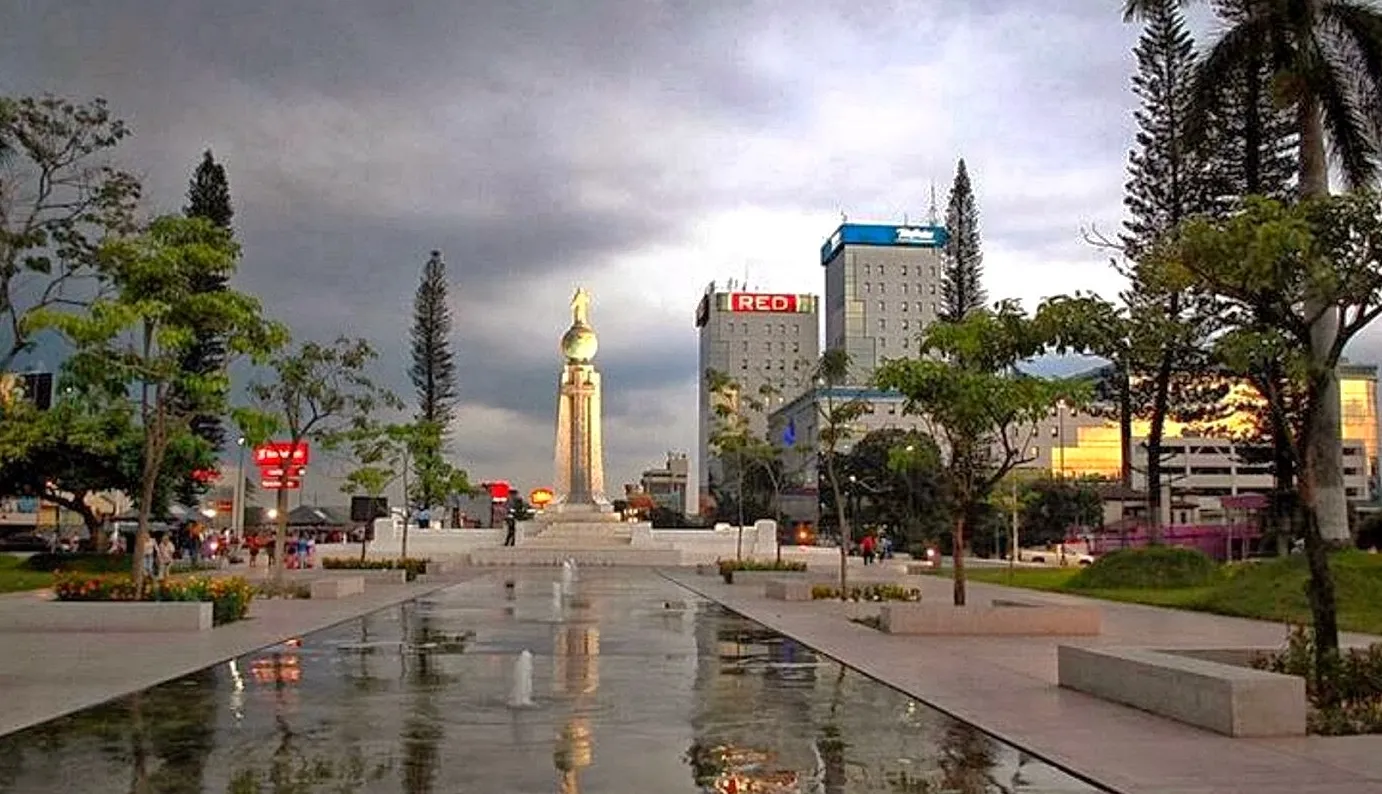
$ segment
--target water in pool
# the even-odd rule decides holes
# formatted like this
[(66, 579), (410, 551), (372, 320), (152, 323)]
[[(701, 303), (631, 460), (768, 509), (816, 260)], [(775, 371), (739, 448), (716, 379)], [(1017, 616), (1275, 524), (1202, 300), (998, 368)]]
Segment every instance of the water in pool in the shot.
[(1096, 789), (715, 605), (701, 601), (652, 572), (585, 570), (560, 598), (554, 597), (555, 570), (496, 574), (208, 669), (115, 702), (0, 739), (0, 794), (127, 792), (138, 794), (242, 794), (526, 792), (728, 793), (1092, 792)]

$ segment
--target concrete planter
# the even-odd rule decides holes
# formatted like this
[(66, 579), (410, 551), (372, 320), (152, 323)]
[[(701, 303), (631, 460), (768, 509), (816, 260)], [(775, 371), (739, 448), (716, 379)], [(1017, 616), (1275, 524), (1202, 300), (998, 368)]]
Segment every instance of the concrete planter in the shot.
[(810, 571), (755, 570), (751, 571), (738, 570), (733, 572), (733, 579), (732, 584), (736, 585), (745, 584), (761, 587), (774, 580), (797, 580), (806, 581)]
[(325, 577), (313, 580), (310, 584), (310, 598), (315, 599), (338, 599), (356, 595), (363, 594), (365, 587), (365, 578), (358, 576)]
[(399, 569), (313, 569), (302, 572), (302, 578), (349, 577), (360, 577), (368, 584), (406, 584), (406, 571)]
[(90, 602), (37, 601), (23, 605), (22, 609), (0, 610), (0, 632), (22, 632), (26, 631), (63, 632), (135, 633), (207, 631), (213, 627), (213, 606), (211, 602)]
[(1025, 602), (995, 601), (989, 606), (956, 606), (920, 603), (885, 602), (880, 611), (883, 632), (895, 634), (1001, 636), (1081, 636), (1098, 635), (1101, 630), (1101, 613), (1096, 606), (1059, 606)]

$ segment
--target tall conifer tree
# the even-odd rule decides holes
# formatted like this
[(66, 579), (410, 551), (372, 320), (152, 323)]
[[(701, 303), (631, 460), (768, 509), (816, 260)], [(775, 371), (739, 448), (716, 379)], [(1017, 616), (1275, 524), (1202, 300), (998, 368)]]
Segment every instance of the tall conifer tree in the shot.
[(1148, 421), (1146, 475), (1149, 512), (1156, 540), (1162, 517), (1162, 485), (1163, 441), (1166, 421), (1189, 396), (1173, 386), (1202, 368), (1200, 308), (1189, 296), (1144, 280), (1140, 260), (1163, 236), (1188, 217), (1213, 209), (1210, 166), (1195, 146), (1190, 125), (1197, 66), (1193, 40), (1186, 27), (1179, 0), (1147, 0), (1144, 30), (1134, 51), (1138, 67), (1131, 84), (1141, 105), (1134, 115), (1138, 128), (1129, 160), (1125, 205), (1129, 215), (1122, 241), (1132, 265), (1128, 272), (1131, 287), (1125, 295), (1137, 351), (1124, 366), (1129, 389), (1128, 410)]
[(943, 252), (944, 268), (942, 275), (942, 300), (940, 316), (944, 321), (959, 322), (972, 311), (984, 308), (988, 298), (982, 283), (982, 255), (978, 208), (965, 161), (961, 158), (958, 163), (954, 181), (950, 192), (946, 216), (946, 226), (949, 237)]
[(423, 270), (414, 303), (414, 321), (411, 333), (412, 364), (409, 373), (417, 394), (419, 419), (437, 427), (445, 435), (454, 416), (454, 408), (457, 397), (456, 369), (450, 342), (451, 318), (444, 262), (440, 251), (433, 251)]
[[(234, 213), (225, 168), (214, 159), (212, 151), (206, 150), (189, 183), (188, 203), (183, 212), (189, 218), (204, 218), (222, 229), (231, 230)], [(220, 370), (225, 364), (227, 352), (224, 339), (218, 329), (205, 326), (196, 327), (194, 322), (196, 340), (183, 356), (181, 366), (185, 371), (206, 375)], [(207, 445), (211, 456), (218, 455), (225, 445), (226, 437), (222, 416), (198, 415), (191, 420), (191, 432)], [(195, 506), (208, 487), (188, 471), (178, 474), (177, 497), (179, 502), (190, 507)], [(203, 293), (224, 291), (227, 287), (226, 275), (206, 272), (192, 288)], [(176, 465), (188, 468), (195, 462), (177, 461)]]

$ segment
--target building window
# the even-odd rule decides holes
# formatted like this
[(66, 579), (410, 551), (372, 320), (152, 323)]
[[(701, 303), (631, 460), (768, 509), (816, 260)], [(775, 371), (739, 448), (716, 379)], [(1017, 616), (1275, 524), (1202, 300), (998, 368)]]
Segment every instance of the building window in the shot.
[(901, 321), (901, 330), (905, 331), (909, 331), (909, 321), (905, 319)]
[(741, 343), (743, 352), (747, 353), (749, 349), (749, 342), (746, 340)]
[(929, 291), (931, 295), (935, 295), (936, 293), (936, 285), (933, 283), (929, 285)]
[(886, 330), (886, 319), (881, 317), (878, 321), (878, 326), (879, 330)]
[(866, 294), (867, 293), (871, 293), (871, 289), (872, 285), (871, 283), (865, 283), (864, 285)]
[(871, 265), (867, 264), (864, 265), (865, 274), (867, 275), (871, 275)]
[(884, 275), (884, 265), (880, 264), (877, 267), (877, 272), (880, 276)]
[(908, 275), (908, 268), (905, 264), (901, 266), (901, 275), (905, 277)]
[(909, 305), (907, 301), (902, 301), (901, 304), (901, 311), (905, 313), (908, 311), (908, 305)]
[(1034, 457), (1039, 456), (1041, 448), (1038, 446), (1032, 446), (1029, 454)]
[(793, 333), (799, 336), (801, 332), (801, 328), (800, 323), (794, 323), (793, 328)]
[(748, 370), (749, 366), (749, 362), (747, 358), (746, 358), (741, 361), (741, 370)]
[(881, 312), (886, 311), (886, 305), (884, 301), (878, 301), (878, 310)]
[(909, 286), (906, 282), (901, 285), (902, 292), (904, 295), (908, 293), (908, 286)]
[(771, 353), (772, 351), (772, 343), (773, 342), (769, 341), (764, 343), (764, 347), (766, 352)]
[(885, 349), (887, 346), (887, 342), (886, 338), (881, 338), (881, 336), (878, 340), (878, 347), (881, 349)]
[(800, 353), (800, 342), (792, 342), (792, 351), (790, 352), (796, 353)]
[(937, 267), (933, 266), (930, 269), (930, 275), (932, 279), (936, 278), (937, 272), (936, 273), (936, 268)]
[(907, 349), (909, 346), (909, 337), (904, 336), (901, 341), (902, 348)]
[(783, 324), (779, 324), (779, 333), (785, 336), (786, 332), (786, 327), (785, 323)]
[(885, 289), (886, 283), (880, 283), (876, 286), (878, 286), (878, 293), (881, 294), (885, 293)]

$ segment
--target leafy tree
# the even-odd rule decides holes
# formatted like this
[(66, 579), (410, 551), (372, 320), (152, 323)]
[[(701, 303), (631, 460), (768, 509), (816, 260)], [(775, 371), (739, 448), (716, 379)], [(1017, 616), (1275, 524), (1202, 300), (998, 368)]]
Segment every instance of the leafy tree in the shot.
[(440, 251), (432, 251), (431, 256), (425, 265), (414, 303), (414, 319), (411, 335), (412, 364), (409, 373), (417, 393), (419, 419), (440, 427), (444, 436), (449, 431), (457, 395), (456, 370), (450, 342), (451, 318), (445, 269)]
[(136, 178), (105, 163), (104, 157), (130, 134), (123, 121), (113, 117), (103, 99), (80, 104), (49, 95), (0, 101), (0, 138), (8, 149), (5, 173), (0, 174), (0, 321), (5, 325), (6, 339), (0, 342), (0, 371), (9, 371), (17, 357), (31, 349), (42, 324), (37, 320), (54, 310), (84, 308), (106, 279), (98, 251), (105, 238), (136, 232), (135, 212), (142, 191)]
[(1102, 499), (1093, 481), (1086, 480), (1048, 477), (1026, 484), (1022, 500), (1020, 519), (1023, 544), (1041, 546), (1063, 542), (1071, 527), (1097, 527), (1102, 525), (1103, 509)]
[(446, 460), (444, 452), (444, 428), (439, 424), (420, 419), (411, 425), (408, 440), (408, 451), (417, 474), (414, 484), (407, 489), (410, 500), (426, 508), (448, 504), (450, 497), (459, 494), (468, 494), (473, 492), (466, 472), (454, 466)]
[(202, 220), (168, 216), (154, 220), (143, 234), (106, 241), (100, 249), (101, 267), (109, 275), (115, 291), (93, 302), (87, 315), (52, 310), (37, 317), (38, 325), (59, 330), (76, 349), (66, 364), (66, 375), (76, 393), (111, 402), (133, 394), (143, 441), (137, 496), (139, 519), (133, 573), (137, 587), (143, 583), (143, 552), (149, 542), (149, 526), (167, 452), (176, 439), (187, 435), (194, 416), (224, 411), (230, 382), (224, 370), (204, 375), (182, 369), (181, 360), (199, 327), (211, 327), (224, 337), (230, 355), (266, 356), (285, 335), (281, 328), (263, 319), (257, 299), (230, 289), (208, 294), (195, 288), (209, 273), (231, 273), (239, 251), (227, 231)]
[[(354, 465), (342, 481), (341, 492), (352, 495), (362, 494), (373, 499), (381, 497), (386, 489), (401, 476), (415, 433), (415, 426), (395, 424), (381, 425), (366, 417), (341, 438), (349, 448)], [(372, 525), (361, 535), (361, 560), (366, 558)], [(408, 523), (405, 519), (403, 531), (401, 556), (407, 558)]]
[(905, 413), (926, 416), (944, 452), (946, 473), (956, 510), (953, 532), (954, 558), (954, 604), (964, 606), (966, 598), (964, 560), (966, 529), (993, 488), (1014, 467), (1033, 460), (1031, 441), (1034, 425), (1049, 414), (1050, 408), (1058, 399), (1074, 400), (1080, 396), (1077, 383), (1026, 376), (1017, 370), (1017, 364), (1035, 355), (1050, 342), (1042, 324), (1026, 316), (1014, 302), (1003, 302), (992, 311), (974, 312), (959, 323), (937, 323), (922, 334), (921, 349), (932, 351), (930, 358), (889, 360), (875, 376), (879, 387), (896, 390), (906, 397)]
[(100, 396), (62, 392), (48, 411), (40, 411), (26, 401), (0, 401), (0, 492), (15, 495), (35, 496), (77, 514), (100, 549), (108, 516), (103, 514), (87, 499), (104, 491), (134, 491), (137, 483), (129, 481), (125, 464), (130, 451), (142, 447), (142, 438), (129, 400), (100, 400)]
[(818, 435), (817, 451), (820, 470), (825, 473), (834, 505), (840, 533), (840, 592), (843, 600), (848, 590), (848, 556), (852, 538), (851, 528), (846, 520), (842, 486), (841, 444), (849, 441), (853, 434), (853, 424), (870, 409), (869, 402), (855, 397), (842, 397), (837, 391), (850, 381), (851, 357), (844, 349), (830, 348), (822, 354), (812, 374), (816, 389), (814, 404), (817, 413)]
[(970, 312), (984, 308), (987, 298), (982, 282), (982, 254), (977, 203), (964, 160), (960, 158), (950, 193), (946, 216), (948, 238), (943, 251), (944, 263), (941, 285), (942, 290), (941, 319), (952, 322), (959, 322)]
[[(1181, 280), (1186, 287), (1211, 295), (1220, 302), (1224, 332), (1215, 341), (1216, 352), (1233, 367), (1246, 370), (1251, 361), (1274, 357), (1284, 362), (1300, 383), (1299, 426), (1286, 428), (1301, 476), (1299, 494), (1303, 509), (1305, 550), (1310, 572), (1309, 595), (1316, 634), (1317, 670), (1328, 671), (1338, 649), (1337, 606), (1327, 553), (1332, 539), (1325, 531), (1323, 512), (1330, 506), (1317, 470), (1331, 464), (1316, 438), (1323, 435), (1339, 436), (1337, 390), (1330, 386), (1346, 344), (1382, 313), (1382, 220), (1375, 195), (1357, 194), (1336, 198), (1310, 199), (1289, 207), (1268, 199), (1249, 200), (1244, 212), (1225, 219), (1199, 219), (1191, 222), (1166, 246), (1159, 265), (1168, 280)], [(1321, 339), (1318, 318), (1329, 312), (1342, 319), (1330, 336)], [(1283, 416), (1290, 410), (1279, 393), (1263, 394)], [(1330, 683), (1322, 672), (1321, 691), (1331, 696)]]
[[(1277, 104), (1293, 114), (1299, 147), (1296, 189), (1300, 199), (1320, 198), (1330, 194), (1328, 154), (1331, 150), (1348, 187), (1374, 186), (1378, 176), (1379, 130), (1382, 126), (1382, 12), (1365, 0), (1239, 0), (1226, 6), (1237, 11), (1203, 60), (1196, 76), (1190, 126), (1203, 128), (1221, 108), (1222, 88), (1239, 69), (1261, 67), (1270, 77)], [(1308, 486), (1318, 495), (1315, 517), (1326, 540), (1339, 544), (1349, 539), (1341, 436), (1335, 432), (1311, 434), (1314, 482)], [(1313, 370), (1330, 356), (1331, 344), (1347, 321), (1322, 302), (1308, 307), (1315, 341), (1310, 351)], [(1338, 428), (1341, 412), (1337, 373), (1329, 372), (1322, 383), (1325, 393), (1318, 408), (1326, 413), (1321, 422)], [(1151, 13), (1164, 0), (1125, 0), (1124, 17), (1130, 19)]]
[[(224, 167), (215, 161), (211, 151), (207, 149), (189, 184), (187, 207), (183, 211), (188, 218), (202, 218), (233, 234), (231, 224), (233, 217), (229, 188)], [(193, 473), (199, 468), (214, 466), (214, 457), (225, 447), (226, 433), (221, 416), (204, 414), (193, 417), (192, 432), (206, 442), (205, 448), (210, 454), (200, 467), (194, 460), (177, 483), (177, 497), (184, 506), (193, 507), (199, 502), (208, 486)], [(225, 342), (212, 327), (196, 328), (193, 341), (184, 352), (181, 364), (184, 369), (200, 374), (216, 373), (224, 367), (226, 352)], [(202, 292), (215, 293), (227, 288), (227, 275), (208, 272), (193, 288)]]
[[(331, 448), (350, 441), (350, 432), (369, 426), (375, 411), (403, 407), (397, 397), (376, 383), (365, 371), (378, 356), (369, 342), (342, 336), (330, 344), (307, 342), (273, 357), (269, 363), (276, 377), (273, 381), (256, 381), (250, 385), (249, 392), (258, 404), (257, 409), (237, 411), (236, 420), (250, 443), (263, 443), (281, 433), (292, 449), (308, 443)], [(288, 516), (288, 491), (281, 489), (276, 493), (277, 529), (275, 539), (275, 577), (280, 577), (283, 568)]]
[[(734, 494), (738, 531), (736, 557), (741, 558), (746, 506), (751, 493), (766, 494), (769, 498), (763, 506), (768, 509), (753, 515), (763, 515), (769, 510), (777, 521), (781, 522), (780, 499), (783, 481), (781, 448), (771, 440), (771, 435), (762, 438), (754, 430), (754, 415), (762, 416), (776, 391), (771, 385), (763, 384), (757, 394), (745, 394), (739, 383), (724, 373), (711, 369), (706, 374), (714, 411), (713, 428), (709, 437), (709, 447), (722, 464), (727, 464), (731, 476), (737, 484)], [(759, 484), (768, 486), (748, 491), (748, 486)], [(780, 541), (777, 552), (780, 557)]]
[(951, 510), (939, 448), (932, 438), (921, 432), (896, 428), (886, 428), (869, 432), (841, 457), (841, 465), (846, 477), (866, 484), (865, 512), (856, 518), (892, 529), (909, 543), (924, 542), (948, 533)]
[(1162, 467), (1168, 455), (1163, 448), (1166, 421), (1201, 422), (1223, 417), (1227, 381), (1203, 377), (1214, 370), (1211, 355), (1204, 342), (1217, 321), (1208, 298), (1165, 288), (1153, 269), (1137, 266), (1132, 289), (1122, 295), (1126, 305), (1120, 307), (1094, 294), (1078, 294), (1047, 299), (1038, 309), (1036, 319), (1055, 351), (1089, 353), (1110, 359), (1113, 368), (1093, 382), (1095, 412), (1119, 417), (1125, 484), (1131, 485), (1133, 421), (1147, 422), (1145, 475), (1152, 535), (1155, 540), (1162, 519)]

